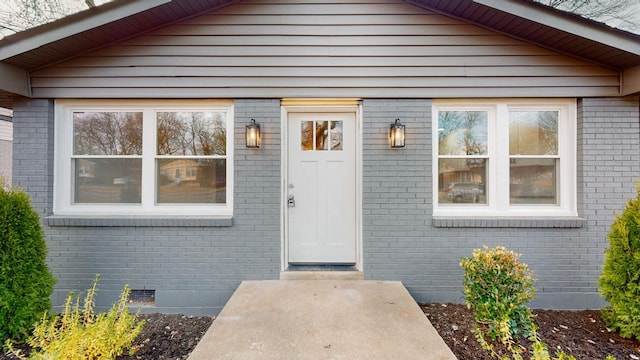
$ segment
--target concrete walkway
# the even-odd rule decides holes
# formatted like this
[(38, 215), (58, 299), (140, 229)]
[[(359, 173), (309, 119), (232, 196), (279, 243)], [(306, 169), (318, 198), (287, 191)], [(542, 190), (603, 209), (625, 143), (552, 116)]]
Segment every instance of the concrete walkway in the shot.
[(325, 280), (311, 280), (291, 281), (245, 281), (238, 288), (190, 356), (188, 360), (229, 359), (412, 359), (456, 359), (452, 353), (405, 288), (400, 282)]

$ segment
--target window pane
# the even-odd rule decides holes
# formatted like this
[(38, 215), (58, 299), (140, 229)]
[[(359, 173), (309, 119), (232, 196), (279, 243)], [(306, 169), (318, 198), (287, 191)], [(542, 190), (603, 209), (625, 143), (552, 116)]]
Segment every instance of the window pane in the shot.
[(178, 159), (165, 159), (157, 160), (157, 177), (158, 181), (157, 200), (158, 203), (226, 203), (226, 160), (222, 159)]
[(314, 150), (314, 121), (303, 121), (301, 124), (301, 145), (303, 151), (310, 151)]
[(316, 121), (316, 127), (315, 131), (316, 137), (316, 150), (328, 150), (329, 146), (329, 130), (328, 126), (329, 122), (327, 121)]
[(158, 155), (226, 155), (226, 114), (222, 112), (158, 112), (157, 115), (157, 151)]
[(322, 151), (327, 150), (336, 151), (343, 150), (343, 121), (301, 121), (301, 146), (303, 151)]
[(468, 158), (466, 159), (439, 159), (438, 195), (438, 201), (440, 204), (447, 203), (474, 203), (487, 204), (487, 199), (485, 190), (486, 182), (487, 160), (480, 158)]
[(331, 121), (331, 150), (343, 150), (343, 121)]
[(142, 152), (142, 113), (138, 112), (75, 112), (73, 115), (73, 137), (74, 155), (140, 155)]
[(488, 112), (484, 111), (439, 111), (438, 117), (439, 155), (483, 155), (487, 154), (487, 140)]
[(556, 184), (557, 166), (558, 159), (511, 158), (510, 163), (510, 204), (557, 204)]
[(558, 111), (510, 111), (509, 119), (510, 141), (510, 155), (558, 155)]
[(142, 159), (93, 159), (75, 159), (75, 203), (141, 203), (141, 198), (140, 182)]

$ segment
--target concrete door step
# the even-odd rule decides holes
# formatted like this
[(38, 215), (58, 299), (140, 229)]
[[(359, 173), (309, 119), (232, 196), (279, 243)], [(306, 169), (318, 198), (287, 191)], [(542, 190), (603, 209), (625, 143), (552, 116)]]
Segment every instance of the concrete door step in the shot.
[(313, 265), (315, 264), (304, 265), (290, 264), (286, 270), (280, 273), (280, 280), (364, 280), (364, 272), (360, 271), (353, 265), (329, 265), (325, 264)]
[(311, 270), (299, 270), (295, 271), (284, 271), (280, 273), (280, 280), (364, 280), (364, 273), (360, 271), (333, 271)]
[(223, 359), (418, 359), (448, 360), (456, 358), (430, 323), (401, 282), (323, 280), (304, 281), (246, 281), (240, 285), (190, 356), (188, 360)]

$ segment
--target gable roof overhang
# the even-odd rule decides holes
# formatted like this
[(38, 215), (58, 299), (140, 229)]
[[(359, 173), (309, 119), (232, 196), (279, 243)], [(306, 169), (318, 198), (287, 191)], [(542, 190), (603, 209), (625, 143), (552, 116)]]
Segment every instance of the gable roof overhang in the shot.
[(640, 93), (640, 35), (613, 28), (599, 22), (587, 19), (575, 14), (551, 8), (531, 0), (406, 0), (421, 7), (425, 6), (451, 16), (466, 20), (513, 37), (574, 57), (582, 59), (619, 71), (621, 75), (621, 96)]
[[(55, 64), (74, 57), (191, 17), (235, 3), (240, 0), (147, 0), (143, 1), (115, 0), (105, 4), (26, 31), (9, 36), (0, 41), (0, 74), (4, 81), (0, 85), (0, 106), (11, 107), (13, 95), (30, 96), (29, 72)], [(640, 36), (612, 28), (600, 23), (542, 5), (531, 0), (405, 0), (406, 2), (451, 16), (567, 55), (585, 60), (620, 72), (622, 80), (620, 95), (640, 93)]]

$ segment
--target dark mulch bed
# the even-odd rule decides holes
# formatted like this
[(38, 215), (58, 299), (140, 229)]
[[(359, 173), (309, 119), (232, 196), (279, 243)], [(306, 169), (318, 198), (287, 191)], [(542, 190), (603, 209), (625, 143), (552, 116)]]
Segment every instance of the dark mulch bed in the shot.
[(193, 317), (178, 315), (151, 314), (149, 315), (141, 315), (142, 319), (146, 320), (143, 330), (135, 342), (136, 353), (132, 355), (119, 357), (119, 360), (140, 359), (186, 359), (210, 326), (213, 320), (213, 317)]
[[(603, 360), (609, 354), (615, 356), (617, 360), (640, 360), (640, 343), (634, 340), (624, 339), (609, 331), (602, 320), (599, 311), (568, 311), (534, 310), (541, 338), (548, 344), (551, 350), (558, 349), (574, 356), (578, 359)], [(135, 344), (137, 351), (134, 355), (120, 357), (119, 360), (140, 359), (186, 359), (211, 324), (213, 319), (209, 317), (194, 317), (175, 315), (150, 314), (139, 316), (147, 321)], [(473, 326), (473, 315), (464, 305), (454, 304), (422, 304), (422, 309), (444, 340), (460, 360), (479, 360), (490, 359), (487, 353), (483, 351), (475, 339), (471, 330)], [(0, 354), (0, 360), (14, 360), (14, 358)]]
[[(142, 331), (134, 343), (134, 347), (137, 351), (132, 355), (125, 355), (118, 357), (118, 360), (160, 359), (187, 359), (190, 353), (210, 326), (213, 320), (213, 317), (205, 317), (176, 315), (154, 314), (142, 314), (138, 318), (146, 321)], [(14, 356), (2, 355), (0, 352), (0, 360), (16, 360)], [(28, 350), (23, 347), (22, 350)]]
[[(609, 331), (602, 319), (599, 311), (590, 310), (578, 311), (534, 310), (535, 320), (539, 327), (538, 332), (542, 340), (547, 344), (551, 354), (559, 349), (579, 359), (592, 360), (604, 360), (607, 355), (612, 355), (618, 360), (640, 360), (640, 342), (622, 338), (616, 333)], [(491, 359), (490, 355), (484, 352), (476, 340), (472, 332), (474, 321), (472, 313), (464, 305), (456, 304), (424, 304), (420, 305), (430, 321), (457, 357), (462, 360), (471, 359), (478, 360)], [(525, 353), (524, 359), (528, 358)]]

